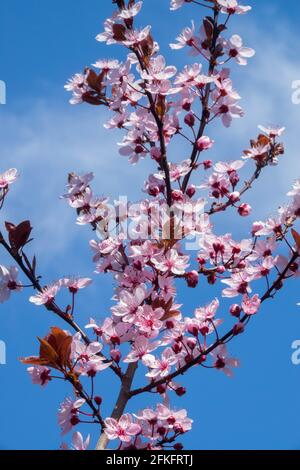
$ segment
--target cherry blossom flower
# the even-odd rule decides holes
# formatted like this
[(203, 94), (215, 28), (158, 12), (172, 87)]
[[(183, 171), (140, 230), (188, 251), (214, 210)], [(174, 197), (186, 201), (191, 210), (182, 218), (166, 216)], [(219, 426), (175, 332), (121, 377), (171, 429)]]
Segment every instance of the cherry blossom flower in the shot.
[(242, 304), (242, 308), (245, 314), (248, 315), (253, 315), (257, 313), (260, 307), (261, 303), (261, 301), (258, 295), (256, 294), (251, 298), (246, 295), (247, 296), (244, 296)]
[(42, 291), (35, 295), (30, 297), (29, 300), (32, 304), (33, 303), (38, 306), (50, 304), (55, 298), (60, 288), (60, 284), (59, 283), (55, 283), (51, 285), (46, 287), (45, 287)]
[(73, 427), (78, 422), (77, 418), (78, 410), (85, 404), (85, 400), (81, 398), (73, 400), (67, 397), (61, 404), (59, 410), (58, 417), (58, 421), (63, 435), (67, 434)]
[(130, 6), (132, 7), (122, 9), (118, 14), (118, 18), (119, 17), (123, 19), (130, 19), (136, 16), (140, 11), (142, 7), (143, 2), (141, 1), (140, 1)]
[(81, 451), (87, 450), (88, 446), (89, 448), (90, 440), (90, 436), (89, 434), (85, 440), (83, 440), (83, 435), (79, 432), (75, 432), (73, 435), (72, 439), (72, 443), (71, 446), (72, 450)]
[(249, 274), (245, 272), (240, 272), (242, 273), (234, 273), (230, 279), (223, 279), (221, 282), (229, 286), (229, 287), (225, 289), (221, 292), (224, 297), (235, 297), (239, 295), (240, 294), (247, 294), (251, 293), (251, 288), (249, 284), (249, 283), (252, 279), (252, 278)]
[(271, 138), (274, 138), (280, 136), (284, 133), (285, 129), (285, 127), (267, 127), (260, 125), (257, 127), (264, 133)]
[(11, 292), (15, 291), (17, 292), (22, 290), (22, 285), (19, 284), (17, 279), (18, 277), (18, 271), (17, 267), (13, 266), (7, 268), (0, 264), (0, 304), (6, 301), (10, 298)]
[(189, 265), (189, 256), (183, 255), (179, 255), (176, 249), (171, 249), (164, 255), (160, 255), (156, 257), (151, 258), (151, 261), (154, 265), (156, 269), (163, 273), (170, 272), (176, 275), (183, 275), (186, 269)]
[(68, 288), (71, 293), (75, 294), (79, 291), (78, 290), (82, 289), (86, 287), (92, 283), (92, 279), (88, 278), (65, 278), (60, 281), (61, 286), (64, 287)]
[(124, 289), (120, 292), (119, 297), (119, 303), (115, 306), (111, 308), (113, 314), (118, 317), (123, 317), (123, 320), (129, 322), (134, 322), (138, 309), (144, 301), (147, 295), (146, 290), (143, 286), (139, 286), (132, 293)]
[(196, 143), (197, 149), (197, 150), (201, 152), (209, 149), (213, 147), (214, 141), (210, 139), (210, 138), (206, 136), (202, 136), (202, 137), (198, 139)]
[(172, 366), (176, 364), (178, 360), (174, 354), (171, 348), (166, 348), (163, 352), (160, 359), (156, 359), (154, 355), (150, 354), (144, 355), (142, 359), (143, 364), (149, 367), (150, 371), (145, 375), (152, 378), (162, 377), (166, 377), (170, 372)]
[(231, 14), (229, 15), (236, 14), (244, 14), (251, 10), (253, 8), (250, 6), (243, 6), (238, 4), (237, 0), (217, 0), (217, 3), (222, 7), (221, 10), (222, 13)]
[(193, 0), (171, 0), (170, 10), (174, 10), (173, 11), (178, 9), (184, 5), (184, 3), (189, 3)]
[(239, 361), (237, 359), (228, 357), (226, 345), (222, 344), (223, 345), (218, 346), (211, 354), (215, 360), (214, 365), (215, 368), (224, 372), (228, 377), (232, 377), (233, 373), (231, 369), (234, 368), (239, 367), (240, 365)]
[(238, 118), (243, 117), (244, 113), (242, 109), (237, 103), (236, 99), (229, 96), (226, 96), (225, 98), (219, 101), (212, 107), (212, 111), (216, 116), (220, 116), (225, 127), (230, 127), (233, 118)]
[(159, 342), (150, 342), (149, 339), (142, 335), (140, 335), (135, 338), (134, 343), (132, 349), (128, 355), (124, 358), (123, 362), (128, 363), (132, 362), (136, 362), (140, 360), (147, 354), (151, 352), (157, 348), (159, 344)]
[(113, 418), (106, 418), (104, 422), (105, 422), (105, 426), (104, 431), (107, 436), (109, 440), (113, 440), (118, 439), (122, 442), (129, 443), (133, 437), (138, 435), (141, 431), (141, 426), (133, 421), (132, 415), (128, 413), (122, 416), (118, 421)]
[(27, 369), (27, 370), (31, 377), (33, 385), (34, 384), (41, 385), (41, 386), (45, 386), (49, 383), (48, 382), (52, 380), (50, 376), (51, 371), (48, 367), (40, 366), (33, 366), (28, 368)]
[(209, 320), (213, 320), (217, 311), (219, 307), (219, 300), (216, 298), (209, 304), (204, 307), (197, 308), (194, 313), (195, 317), (202, 322)]
[(160, 319), (164, 316), (165, 312), (162, 308), (153, 309), (150, 305), (146, 305), (137, 308), (137, 317), (135, 321), (135, 324), (138, 328), (141, 333), (147, 334), (149, 337), (157, 335), (162, 327), (163, 323)]
[(171, 43), (170, 45), (171, 49), (173, 49), (178, 50), (183, 48), (186, 46), (193, 46), (195, 42), (195, 29), (194, 22), (192, 22), (192, 26), (184, 28), (184, 29), (180, 35), (176, 38), (177, 42), (178, 43)]
[(255, 55), (255, 51), (253, 49), (249, 48), (243, 46), (243, 42), (241, 37), (238, 35), (233, 35), (228, 42), (226, 48), (227, 46), (228, 55), (236, 60), (239, 65), (247, 65), (247, 59), (252, 57)]
[(13, 168), (11, 169), (10, 169), (1, 174), (0, 175), (0, 189), (5, 189), (10, 185), (15, 182), (18, 176), (18, 172), (17, 169)]

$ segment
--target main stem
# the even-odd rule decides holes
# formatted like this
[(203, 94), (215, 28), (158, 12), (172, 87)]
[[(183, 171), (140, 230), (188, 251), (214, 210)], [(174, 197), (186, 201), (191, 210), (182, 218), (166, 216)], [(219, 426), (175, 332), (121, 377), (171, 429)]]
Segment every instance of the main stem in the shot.
[[(119, 420), (123, 414), (127, 404), (131, 396), (130, 397), (131, 388), (135, 373), (138, 367), (137, 362), (133, 363), (130, 363), (123, 377), (120, 392), (115, 406), (111, 415), (112, 418)], [(95, 450), (106, 450), (109, 440), (104, 431), (102, 431), (101, 435), (97, 443)]]

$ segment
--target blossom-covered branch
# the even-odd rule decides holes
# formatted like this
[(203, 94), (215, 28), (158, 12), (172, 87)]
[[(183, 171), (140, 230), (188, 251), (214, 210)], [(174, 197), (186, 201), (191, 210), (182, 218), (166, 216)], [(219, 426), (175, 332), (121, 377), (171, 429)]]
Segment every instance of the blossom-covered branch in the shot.
[[(175, 382), (194, 366), (218, 370), (232, 377), (232, 369), (239, 366), (239, 360), (230, 356), (226, 345), (244, 331), (249, 320), (259, 312), (263, 303), (277, 294), (289, 279), (299, 276), (300, 236), (296, 229), (300, 213), (300, 181), (296, 181), (288, 195), (291, 200), (266, 221), (255, 221), (241, 240), (218, 226), (217, 215), (232, 207), (237, 210), (230, 217), (247, 217), (254, 211), (245, 199), (254, 182), (283, 157), (284, 147), (280, 140), (285, 127), (259, 126), (259, 134), (235, 160), (218, 160), (211, 157), (215, 143), (210, 134), (211, 122), (229, 128), (235, 119), (243, 117), (244, 112), (239, 103), (241, 98), (232, 81), (229, 65), (245, 66), (255, 50), (244, 46), (241, 36), (228, 34), (231, 17), (249, 12), (252, 7), (240, 5), (236, 0), (171, 0), (171, 10), (192, 6), (205, 14), (198, 26), (193, 22), (181, 32), (170, 46), (172, 51), (187, 50), (195, 59), (180, 71), (168, 64), (151, 32), (151, 27), (137, 25), (143, 1), (114, 0), (115, 10), (95, 39), (100, 42), (122, 47), (125, 53), (124, 61), (101, 59), (69, 80), (65, 88), (72, 93), (71, 104), (85, 103), (104, 107), (112, 114), (104, 127), (108, 129), (117, 129), (123, 132), (118, 152), (129, 159), (129, 163), (136, 164), (147, 158), (153, 163), (153, 170), (144, 182), (142, 199), (134, 204), (123, 197), (119, 201), (97, 196), (92, 187), (93, 173), (69, 174), (66, 191), (62, 198), (76, 211), (77, 224), (92, 227), (94, 239), (90, 241), (96, 273), (113, 277), (115, 290), (109, 314), (103, 318), (90, 318), (85, 327), (80, 326), (75, 302), (78, 294), (92, 283), (89, 277), (66, 277), (44, 287), (36, 273), (36, 259), (30, 260), (24, 249), (29, 244), (32, 229), (29, 221), (16, 225), (6, 222), (7, 240), (1, 235), (0, 243), (17, 265), (12, 267), (1, 266), (0, 301), (7, 300), (11, 294), (32, 287), (37, 292), (28, 299), (36, 306), (43, 305), (71, 327), (72, 333), (55, 327), (41, 340), (39, 355), (23, 359), (34, 383), (43, 386), (60, 378), (72, 386), (74, 396), (64, 400), (59, 409), (59, 421), (63, 434), (86, 422), (96, 424), (97, 450), (106, 449), (111, 441), (117, 441), (118, 449), (182, 449), (181, 436), (192, 429), (192, 420), (185, 409), (171, 408), (171, 400), (178, 400), (187, 392), (184, 384)], [(211, 301), (204, 305), (199, 295), (194, 309), (177, 299), (181, 282), (197, 292), (198, 286), (212, 290)], [(119, 378), (115, 407), (107, 418), (105, 379), (111, 371)], [(153, 405), (131, 414), (125, 412), (128, 402), (143, 393), (152, 393)], [(0, 175), (1, 207), (17, 174), (15, 169)], [(77, 431), (73, 434), (72, 449), (85, 450), (91, 441)], [(59, 308), (57, 298), (63, 291), (70, 296), (70, 303), (64, 308)], [(230, 306), (217, 297), (213, 289), (222, 286), (222, 299), (233, 299)], [(180, 162), (181, 144), (188, 146), (188, 158)], [(242, 172), (253, 166), (245, 183), (240, 184)], [(29, 282), (29, 286), (18, 280), (18, 267)], [(144, 374), (136, 374), (138, 367)]]

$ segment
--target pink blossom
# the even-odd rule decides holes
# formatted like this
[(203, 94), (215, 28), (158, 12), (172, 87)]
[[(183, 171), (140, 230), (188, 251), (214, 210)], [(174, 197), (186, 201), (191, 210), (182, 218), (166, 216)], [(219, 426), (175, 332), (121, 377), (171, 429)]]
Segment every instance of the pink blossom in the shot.
[(107, 436), (109, 440), (113, 440), (118, 439), (122, 442), (129, 443), (133, 436), (137, 436), (141, 431), (141, 426), (133, 421), (132, 415), (128, 413), (122, 416), (118, 421), (113, 418), (106, 418), (104, 422), (105, 422), (105, 426), (104, 431)]
[(195, 39), (195, 27), (193, 21), (192, 23), (192, 27), (186, 27), (182, 32), (176, 39), (178, 43), (171, 43), (170, 45), (171, 49), (175, 49), (176, 50), (181, 49), (188, 45), (189, 46), (193, 46)]
[(269, 126), (267, 127), (260, 125), (257, 127), (264, 133), (271, 138), (276, 138), (274, 137), (280, 136), (284, 133), (285, 129), (285, 127), (271, 127)]
[(0, 189), (5, 189), (10, 185), (15, 182), (18, 176), (18, 172), (15, 168), (11, 168), (13, 169), (10, 169), (1, 174), (0, 175)]
[(18, 292), (22, 290), (22, 285), (18, 281), (18, 271), (17, 267), (13, 266), (7, 268), (0, 264), (0, 304), (6, 301), (10, 298), (11, 292), (15, 291)]
[(51, 370), (47, 367), (41, 366), (34, 366), (27, 368), (28, 373), (31, 375), (32, 383), (37, 385), (46, 386), (51, 379), (50, 374)]
[(61, 404), (59, 410), (58, 417), (58, 421), (63, 435), (68, 433), (74, 425), (76, 421), (74, 418), (76, 418), (78, 413), (79, 408), (80, 408), (85, 404), (85, 400), (81, 398), (73, 400), (67, 397)]
[(72, 441), (72, 450), (81, 451), (87, 450), (88, 446), (89, 448), (90, 440), (90, 436), (89, 434), (85, 440), (84, 441), (80, 432), (76, 432), (73, 434)]
[(137, 316), (135, 320), (135, 324), (138, 328), (140, 332), (146, 334), (150, 337), (154, 335), (155, 336), (158, 334), (163, 325), (163, 323), (160, 319), (164, 316), (165, 312), (162, 308), (153, 309), (150, 305), (145, 305), (137, 308)]
[(245, 314), (248, 315), (253, 315), (257, 313), (260, 307), (261, 303), (261, 301), (258, 295), (256, 293), (251, 299), (248, 295), (244, 296), (242, 304), (242, 308)]
[(231, 14), (244, 14), (251, 10), (251, 6), (243, 6), (238, 4), (237, 0), (217, 0), (217, 3), (222, 7), (221, 10), (222, 13)]
[(171, 248), (166, 254), (151, 258), (151, 261), (154, 265), (156, 269), (162, 273), (170, 272), (176, 275), (183, 275), (186, 269), (189, 265), (188, 260), (189, 262), (189, 256), (181, 255), (178, 254), (177, 250)]
[(142, 7), (143, 2), (141, 1), (140, 1), (130, 6), (132, 7), (122, 9), (118, 14), (118, 18), (119, 17), (123, 19), (129, 19), (135, 17), (140, 11)]
[(227, 44), (227, 47), (228, 55), (236, 60), (239, 65), (247, 65), (247, 59), (252, 57), (255, 55), (255, 51), (253, 49), (249, 48), (243, 46), (243, 42), (241, 37), (238, 35), (233, 35), (230, 39)]
[(60, 288), (60, 284), (59, 283), (55, 283), (51, 285), (46, 287), (45, 287), (42, 291), (35, 295), (30, 297), (29, 300), (32, 304), (33, 303), (38, 306), (50, 304), (55, 298)]
[(129, 322), (134, 322), (138, 307), (143, 303), (146, 297), (146, 291), (144, 287), (140, 286), (135, 289), (132, 293), (124, 289), (120, 292), (119, 297), (119, 303), (115, 306), (111, 308), (113, 314), (118, 317), (123, 317), (123, 320)]
[(70, 292), (75, 294), (79, 291), (78, 290), (82, 289), (86, 287), (92, 283), (92, 279), (88, 278), (65, 278), (60, 281), (61, 286), (64, 287), (68, 288)]
[(213, 147), (214, 141), (209, 138), (210, 137), (204, 136), (199, 139), (198, 139), (196, 144), (197, 146), (197, 150), (201, 152), (209, 149)]
[(132, 349), (129, 354), (128, 354), (124, 360), (125, 363), (136, 362), (141, 359), (147, 354), (151, 352), (158, 347), (159, 343), (157, 342), (151, 342), (144, 336), (141, 335), (136, 337), (134, 341)]
[(224, 372), (228, 377), (232, 377), (233, 373), (231, 369), (234, 368), (239, 367), (240, 363), (237, 359), (228, 357), (227, 349), (225, 344), (221, 344), (223, 345), (218, 346), (211, 354), (215, 360), (214, 365), (215, 368)]
[(189, 3), (193, 0), (171, 0), (170, 10), (174, 10), (173, 11), (178, 9), (184, 5), (184, 3)]
[(216, 313), (219, 307), (219, 300), (216, 298), (209, 304), (204, 307), (197, 308), (194, 313), (195, 317), (202, 322), (214, 319)]
[(144, 355), (142, 361), (146, 366), (150, 368), (150, 371), (145, 375), (152, 378), (161, 377), (166, 377), (170, 372), (172, 366), (176, 364), (178, 360), (174, 354), (171, 348), (166, 348), (163, 352), (160, 359), (156, 359), (154, 355), (150, 354)]

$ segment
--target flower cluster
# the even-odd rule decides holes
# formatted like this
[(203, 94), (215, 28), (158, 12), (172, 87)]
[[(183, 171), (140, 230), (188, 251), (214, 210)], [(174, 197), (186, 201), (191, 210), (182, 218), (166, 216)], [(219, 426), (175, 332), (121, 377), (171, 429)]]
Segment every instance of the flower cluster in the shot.
[[(195, 60), (178, 71), (175, 66), (168, 64), (152, 34), (150, 26), (140, 27), (135, 25), (143, 2), (132, 0), (115, 0), (116, 10), (104, 23), (104, 31), (96, 36), (98, 42), (122, 46), (126, 53), (123, 61), (102, 58), (69, 80), (65, 88), (72, 93), (71, 104), (86, 103), (106, 107), (112, 114), (104, 127), (123, 131), (118, 152), (134, 164), (147, 157), (152, 168), (143, 185), (144, 198), (133, 205), (126, 200), (110, 202), (109, 198), (96, 195), (92, 189), (93, 173), (69, 175), (66, 193), (62, 196), (76, 213), (77, 224), (91, 226), (95, 234), (90, 243), (96, 274), (106, 274), (114, 280), (114, 291), (110, 313), (99, 316), (89, 308), (90, 318), (83, 329), (77, 323), (77, 294), (92, 283), (91, 278), (66, 276), (43, 287), (36, 272), (36, 259), (30, 260), (24, 252), (32, 228), (27, 220), (17, 226), (7, 222), (8, 241), (1, 242), (29, 280), (36, 292), (28, 300), (36, 305), (43, 306), (69, 325), (67, 331), (54, 327), (40, 342), (39, 355), (23, 359), (34, 384), (45, 386), (59, 377), (72, 385), (75, 396), (64, 399), (59, 410), (59, 423), (63, 435), (84, 422), (98, 425), (101, 436), (96, 448), (105, 449), (109, 441), (117, 441), (120, 449), (181, 449), (183, 444), (177, 440), (192, 428), (192, 422), (185, 409), (172, 409), (169, 401), (185, 395), (187, 389), (175, 380), (194, 366), (215, 369), (230, 377), (240, 362), (227, 351), (227, 343), (243, 332), (251, 318), (259, 312), (264, 301), (274, 297), (289, 278), (299, 276), (300, 236), (294, 227), (300, 216), (300, 179), (289, 193), (290, 202), (265, 221), (255, 221), (244, 238), (238, 239), (231, 233), (222, 234), (214, 221), (215, 215), (234, 208), (237, 216), (248, 217), (253, 209), (243, 197), (268, 166), (278, 164), (285, 150), (279, 139), (285, 128), (259, 126), (260, 133), (240, 155), (224, 161), (214, 157), (214, 142), (208, 129), (211, 122), (228, 127), (244, 114), (228, 63), (245, 66), (254, 53), (253, 49), (245, 47), (240, 36), (226, 34), (231, 16), (245, 14), (252, 8), (240, 5), (236, 0), (171, 0), (171, 11), (193, 2), (209, 10), (200, 25), (186, 27), (169, 47), (174, 50), (186, 49)], [(120, 398), (111, 418), (103, 415), (102, 396), (96, 395), (96, 386), (105, 392), (105, 377), (111, 371), (121, 380)], [(178, 286), (182, 281), (191, 289), (219, 286), (224, 303), (212, 293), (209, 300), (188, 308), (178, 300)], [(17, 268), (0, 266), (0, 302), (7, 300), (11, 293), (29, 287), (17, 280)], [(155, 394), (158, 402), (155, 407), (148, 407), (135, 414), (124, 413), (127, 403), (136, 396), (150, 392)], [(0, 176), (0, 187), (3, 201), (10, 184), (16, 179), (17, 170), (10, 170)], [(171, 143), (183, 138), (189, 151), (179, 158), (170, 159)], [(76, 430), (71, 448), (78, 450), (86, 450), (90, 442)], [(136, 368), (143, 371), (144, 381), (137, 389), (132, 386)], [(66, 293), (71, 303), (64, 307), (58, 307), (58, 293)], [(247, 181), (241, 184), (243, 172), (252, 165), (253, 173)], [(188, 249), (189, 239), (195, 240), (192, 251)]]

